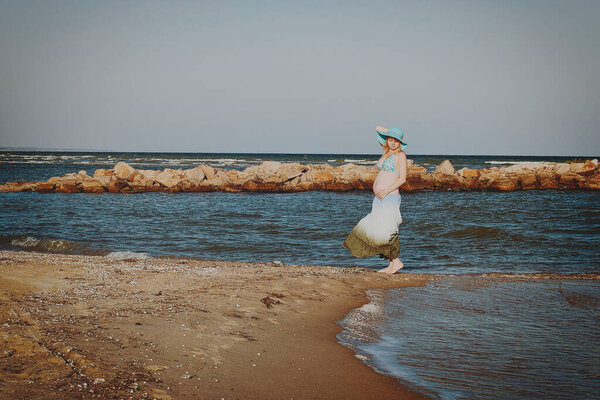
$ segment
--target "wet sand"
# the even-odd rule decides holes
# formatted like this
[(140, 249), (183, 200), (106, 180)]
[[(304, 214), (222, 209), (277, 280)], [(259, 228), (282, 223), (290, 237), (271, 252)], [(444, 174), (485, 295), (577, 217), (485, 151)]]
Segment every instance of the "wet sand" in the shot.
[(353, 352), (337, 342), (336, 335), (342, 328), (336, 323), (350, 310), (368, 302), (364, 290), (372, 288), (394, 288), (421, 285), (432, 277), (404, 273), (389, 277), (366, 269), (207, 261), (174, 258), (117, 260), (103, 257), (0, 251), (0, 397), (4, 399), (73, 399), (88, 398), (117, 399), (367, 399), (416, 399), (425, 397), (387, 376), (378, 374), (355, 357)]

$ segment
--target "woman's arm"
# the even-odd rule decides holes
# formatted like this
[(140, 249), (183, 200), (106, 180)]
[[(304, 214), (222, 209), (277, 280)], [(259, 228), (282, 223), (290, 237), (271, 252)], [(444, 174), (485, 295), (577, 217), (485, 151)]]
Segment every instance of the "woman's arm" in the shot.
[(400, 152), (395, 160), (396, 166), (398, 172), (398, 176), (394, 182), (389, 187), (384, 190), (380, 191), (377, 195), (381, 200), (388, 194), (399, 188), (401, 186), (406, 182), (407, 158), (404, 152)]

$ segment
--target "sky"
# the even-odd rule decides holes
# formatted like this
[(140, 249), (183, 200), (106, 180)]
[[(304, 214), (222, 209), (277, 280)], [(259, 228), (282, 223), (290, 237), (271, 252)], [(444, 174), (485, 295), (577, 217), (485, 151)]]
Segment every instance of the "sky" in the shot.
[(600, 1), (509, 0), (501, 1), (350, 1), (226, 1), (63, 1), (0, 0), (0, 147), (24, 147), (122, 151), (296, 153), (378, 153), (375, 125), (398, 126), (405, 132), (406, 154), (556, 155), (599, 156), (600, 145)]

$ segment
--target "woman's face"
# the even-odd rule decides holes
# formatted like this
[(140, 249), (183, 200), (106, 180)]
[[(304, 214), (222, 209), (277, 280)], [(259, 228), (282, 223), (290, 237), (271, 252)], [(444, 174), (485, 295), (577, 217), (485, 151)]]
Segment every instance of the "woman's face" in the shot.
[(400, 142), (398, 139), (391, 137), (387, 137), (387, 146), (388, 146), (390, 150), (394, 151), (397, 150), (401, 143)]

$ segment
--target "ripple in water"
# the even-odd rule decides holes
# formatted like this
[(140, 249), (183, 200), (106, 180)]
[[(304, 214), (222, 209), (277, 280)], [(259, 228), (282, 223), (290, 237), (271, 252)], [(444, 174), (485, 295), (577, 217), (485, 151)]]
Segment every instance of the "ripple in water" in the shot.
[(350, 313), (342, 323), (344, 330), (339, 337), (342, 343), (352, 348), (380, 372), (394, 376), (437, 398), (448, 399), (476, 398), (481, 399), (553, 399), (598, 398), (600, 386), (600, 282), (577, 280), (536, 280), (502, 279), (463, 276), (442, 278), (429, 283), (424, 287), (370, 292), (371, 304)]

